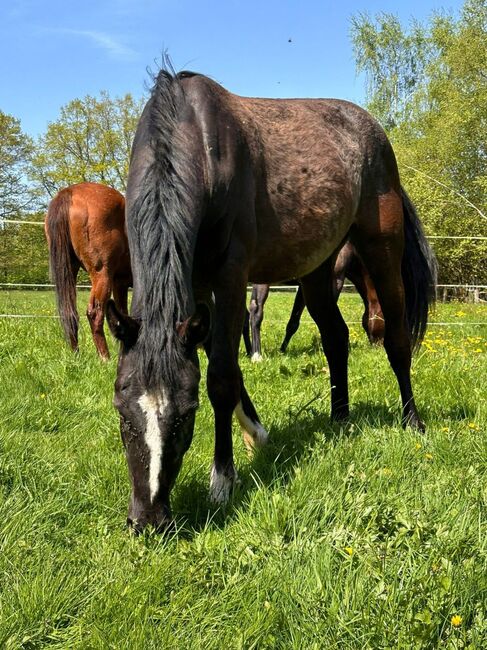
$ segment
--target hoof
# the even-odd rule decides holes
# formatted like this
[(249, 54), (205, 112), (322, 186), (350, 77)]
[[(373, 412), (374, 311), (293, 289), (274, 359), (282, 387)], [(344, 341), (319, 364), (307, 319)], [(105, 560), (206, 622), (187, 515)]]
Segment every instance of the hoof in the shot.
[(230, 471), (227, 470), (222, 472), (217, 471), (214, 464), (211, 471), (209, 496), (210, 502), (215, 505), (222, 506), (227, 504), (234, 487), (238, 482), (238, 475), (233, 465)]

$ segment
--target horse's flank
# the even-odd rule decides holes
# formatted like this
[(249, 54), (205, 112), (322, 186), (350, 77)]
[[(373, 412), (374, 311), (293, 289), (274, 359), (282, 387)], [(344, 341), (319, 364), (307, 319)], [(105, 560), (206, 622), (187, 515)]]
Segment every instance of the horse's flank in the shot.
[(45, 223), (45, 229), (49, 247), (51, 276), (55, 285), (60, 319), (67, 339), (74, 350), (78, 349), (78, 315), (76, 307), (76, 278), (80, 267), (84, 268), (90, 276), (92, 287), (87, 313), (96, 347), (101, 357), (108, 358), (108, 349), (103, 331), (104, 306), (113, 289), (114, 298), (122, 311), (127, 312), (127, 292), (131, 282), (130, 258), (125, 227), (125, 199), (118, 191), (98, 183), (81, 183), (61, 190), (50, 203)]

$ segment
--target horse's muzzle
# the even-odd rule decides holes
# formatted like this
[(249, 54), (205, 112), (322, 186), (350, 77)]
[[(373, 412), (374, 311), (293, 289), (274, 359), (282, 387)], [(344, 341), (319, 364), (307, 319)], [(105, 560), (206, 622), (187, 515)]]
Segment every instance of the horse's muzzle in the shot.
[(139, 535), (148, 527), (152, 528), (155, 532), (163, 534), (170, 534), (174, 529), (174, 523), (169, 506), (162, 506), (145, 510), (137, 508), (130, 508), (127, 519), (127, 525), (135, 535)]

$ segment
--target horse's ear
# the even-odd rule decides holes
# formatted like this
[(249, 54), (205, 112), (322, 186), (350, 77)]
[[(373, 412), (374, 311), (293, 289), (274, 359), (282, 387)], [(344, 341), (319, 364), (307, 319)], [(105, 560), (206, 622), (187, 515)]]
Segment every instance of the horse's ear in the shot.
[(198, 303), (195, 313), (185, 321), (177, 323), (176, 328), (178, 336), (186, 346), (193, 348), (205, 342), (210, 332), (211, 326), (211, 312), (208, 306), (203, 303)]
[(136, 343), (140, 327), (139, 323), (127, 315), (120, 312), (117, 308), (113, 300), (108, 300), (106, 307), (106, 317), (110, 329), (115, 338), (123, 343), (125, 347), (130, 348)]

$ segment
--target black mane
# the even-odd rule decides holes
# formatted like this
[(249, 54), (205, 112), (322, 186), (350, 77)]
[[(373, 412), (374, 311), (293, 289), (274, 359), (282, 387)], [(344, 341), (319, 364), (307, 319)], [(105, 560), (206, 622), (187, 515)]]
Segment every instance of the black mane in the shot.
[(157, 76), (150, 97), (140, 121), (134, 141), (131, 165), (138, 166), (138, 141), (149, 142), (152, 160), (143, 163), (145, 167), (141, 179), (136, 182), (127, 215), (127, 223), (132, 259), (137, 278), (136, 282), (137, 294), (134, 298), (140, 310), (141, 326), (137, 347), (138, 370), (143, 384), (150, 389), (164, 382), (172, 385), (180, 367), (184, 351), (176, 333), (176, 324), (189, 316), (194, 309), (191, 284), (192, 263), (196, 236), (190, 188), (194, 165), (188, 152), (189, 148), (177, 130), (178, 119), (185, 104), (185, 95), (180, 81), (181, 75), (175, 75), (163, 68)]

